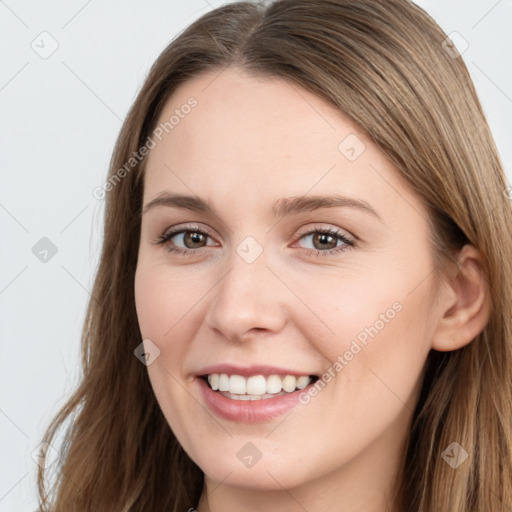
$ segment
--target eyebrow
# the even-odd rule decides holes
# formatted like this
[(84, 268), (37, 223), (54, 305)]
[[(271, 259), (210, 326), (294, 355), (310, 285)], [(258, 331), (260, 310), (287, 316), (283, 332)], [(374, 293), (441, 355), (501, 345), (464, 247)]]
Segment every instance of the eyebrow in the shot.
[[(312, 211), (323, 208), (348, 207), (357, 209), (371, 214), (382, 221), (382, 219), (375, 209), (369, 205), (366, 201), (341, 195), (319, 195), (315, 196), (303, 196), (277, 199), (272, 206), (272, 211), (275, 217), (287, 216)], [(192, 195), (172, 194), (164, 192), (148, 203), (143, 210), (143, 214), (156, 207), (162, 206), (167, 207), (171, 207), (201, 212), (214, 216), (218, 216), (216, 209), (211, 202)]]

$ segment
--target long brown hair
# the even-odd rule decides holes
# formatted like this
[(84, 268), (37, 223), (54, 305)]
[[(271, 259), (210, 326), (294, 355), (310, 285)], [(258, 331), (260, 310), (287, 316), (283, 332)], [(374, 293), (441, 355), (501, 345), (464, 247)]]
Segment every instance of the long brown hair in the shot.
[[(425, 376), (403, 457), (393, 510), (404, 512), (507, 512), (512, 508), (512, 210), (506, 180), (490, 130), (463, 60), (447, 48), (445, 32), (421, 9), (408, 0), (278, 0), (267, 5), (245, 2), (228, 4), (203, 15), (173, 41), (154, 63), (120, 131), (111, 162), (105, 205), (105, 222), (102, 252), (82, 334), (82, 375), (78, 387), (50, 424), (43, 440), (51, 444), (60, 429), (65, 429), (56, 476), (49, 490), (42, 463), (38, 476), (41, 510), (60, 512), (143, 512), (184, 511), (197, 504), (203, 484), (203, 473), (181, 448), (158, 406), (145, 367), (133, 354), (141, 339), (134, 303), (134, 276), (137, 263), (145, 158), (121, 175), (119, 171), (147, 141), (165, 103), (179, 85), (210, 69), (220, 73), (228, 66), (237, 66), (257, 76), (284, 78), (324, 99), (359, 124), (397, 168), (405, 180), (429, 208), (437, 268), (442, 270), (443, 260), (468, 241), (481, 251), (491, 299), (491, 316), (483, 332), (464, 348), (450, 352), (431, 351), (426, 362)], [(456, 470), (446, 463), (441, 454), (454, 441), (468, 452), (468, 459)]]

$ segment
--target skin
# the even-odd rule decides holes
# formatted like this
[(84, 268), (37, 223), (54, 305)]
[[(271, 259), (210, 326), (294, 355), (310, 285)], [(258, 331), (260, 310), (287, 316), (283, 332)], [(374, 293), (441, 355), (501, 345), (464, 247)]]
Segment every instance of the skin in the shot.
[[(147, 368), (158, 402), (177, 439), (205, 474), (205, 487), (197, 511), (316, 511), (385, 512), (422, 380), (425, 361), (430, 350), (454, 350), (470, 343), (489, 319), (488, 294), (479, 267), (480, 255), (469, 244), (459, 254), (459, 269), (447, 263), (451, 278), (435, 284), (427, 214), (421, 200), (403, 183), (396, 168), (351, 120), (319, 98), (283, 80), (255, 78), (235, 68), (202, 75), (181, 86), (168, 101), (158, 122), (164, 122), (192, 96), (199, 102), (149, 153), (146, 170), (143, 206), (164, 192), (196, 195), (213, 203), (218, 215), (165, 206), (153, 207), (143, 214), (138, 264), (135, 279), (136, 306), (141, 333), (159, 348), (160, 354)], [(235, 423), (214, 415), (206, 406), (198, 390), (195, 374), (204, 366), (217, 363), (272, 364), (320, 375), (348, 350), (353, 340), (397, 302), (402, 308), (311, 401), (274, 420), (256, 424)], [(326, 208), (275, 218), (270, 207), (277, 198), (331, 194), (335, 193), (366, 201), (379, 216), (354, 207)], [(168, 229), (193, 223), (212, 233), (195, 244), (178, 234), (166, 246), (154, 244)], [(320, 240), (311, 233), (317, 227), (337, 229), (356, 244), (327, 257), (321, 252), (344, 245), (340, 239)], [(366, 148), (355, 161), (349, 161), (337, 146), (350, 134), (355, 134)], [(264, 249), (254, 262), (248, 264), (235, 249), (249, 235)], [(247, 442), (253, 443), (263, 456), (249, 469), (236, 456)], [(173, 243), (193, 255), (187, 256), (168, 252)]]

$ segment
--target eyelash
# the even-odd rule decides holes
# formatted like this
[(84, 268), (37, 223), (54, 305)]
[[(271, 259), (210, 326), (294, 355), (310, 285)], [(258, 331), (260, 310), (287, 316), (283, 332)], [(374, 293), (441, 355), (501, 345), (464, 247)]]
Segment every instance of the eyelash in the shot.
[[(355, 242), (346, 237), (342, 232), (335, 229), (320, 227), (315, 228), (301, 235), (297, 240), (300, 240), (305, 237), (318, 233), (327, 234), (342, 241), (344, 245), (323, 251), (311, 249), (306, 249), (308, 256), (325, 257), (343, 252), (352, 248), (355, 246)], [(155, 244), (165, 246), (175, 235), (192, 232), (201, 234), (211, 238), (215, 238), (210, 233), (196, 226), (182, 226), (166, 233), (158, 238)], [(196, 249), (183, 249), (178, 247), (170, 246), (166, 248), (169, 252), (179, 255), (188, 256), (196, 256), (202, 252), (207, 246)]]

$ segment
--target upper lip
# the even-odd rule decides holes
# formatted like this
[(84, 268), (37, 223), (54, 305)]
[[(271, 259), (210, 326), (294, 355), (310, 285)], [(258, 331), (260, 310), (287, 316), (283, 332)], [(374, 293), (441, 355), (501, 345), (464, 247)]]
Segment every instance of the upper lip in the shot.
[(216, 364), (205, 367), (198, 371), (197, 375), (202, 377), (211, 374), (222, 374), (246, 376), (261, 375), (267, 376), (272, 375), (281, 375), (308, 376), (312, 375), (317, 376), (313, 373), (308, 371), (293, 370), (288, 368), (265, 365), (239, 366), (232, 364), (224, 363), (222, 364)]

